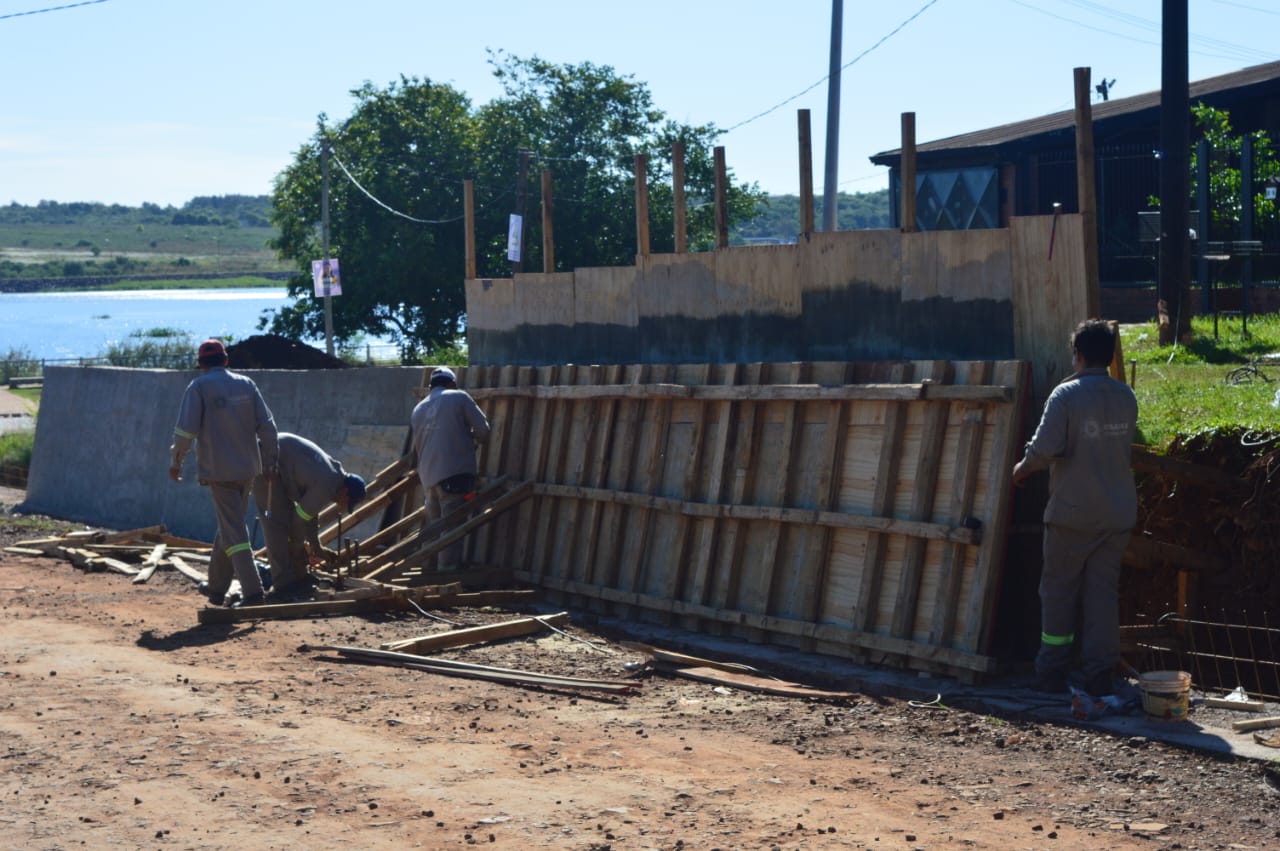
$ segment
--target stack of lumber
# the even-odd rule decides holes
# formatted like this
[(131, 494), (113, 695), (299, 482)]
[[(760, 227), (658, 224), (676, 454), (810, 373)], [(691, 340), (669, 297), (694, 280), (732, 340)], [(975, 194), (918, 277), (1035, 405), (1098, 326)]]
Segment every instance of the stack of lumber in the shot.
[(5, 553), (33, 556), (45, 556), (65, 559), (79, 569), (89, 572), (110, 571), (130, 576), (135, 584), (146, 583), (157, 570), (175, 570), (196, 583), (207, 580), (206, 571), (211, 549), (208, 544), (168, 534), (163, 525), (118, 532), (83, 531), (22, 541), (5, 549)]

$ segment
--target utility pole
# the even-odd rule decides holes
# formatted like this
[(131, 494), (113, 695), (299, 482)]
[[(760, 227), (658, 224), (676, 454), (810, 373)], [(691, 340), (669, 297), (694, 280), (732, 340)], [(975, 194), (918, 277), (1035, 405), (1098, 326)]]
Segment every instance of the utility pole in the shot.
[(837, 191), (840, 96), (842, 25), (842, 0), (832, 0), (832, 21), (831, 25), (829, 77), (824, 173), (823, 212), (823, 230), (830, 232), (837, 230)]
[(1190, 326), (1189, 277), (1190, 273), (1189, 205), (1190, 123), (1188, 67), (1188, 0), (1162, 0), (1162, 79), (1160, 109), (1160, 221), (1158, 298), (1165, 302), (1171, 322), (1160, 325), (1160, 344), (1167, 345), (1179, 340)]
[[(329, 142), (322, 124), (321, 129), (321, 151), (322, 195), (321, 199), (322, 215), (322, 264), (330, 260), (329, 185)], [(325, 282), (323, 301), (325, 325), (326, 351), (330, 358), (334, 356), (332, 301), (327, 282)]]

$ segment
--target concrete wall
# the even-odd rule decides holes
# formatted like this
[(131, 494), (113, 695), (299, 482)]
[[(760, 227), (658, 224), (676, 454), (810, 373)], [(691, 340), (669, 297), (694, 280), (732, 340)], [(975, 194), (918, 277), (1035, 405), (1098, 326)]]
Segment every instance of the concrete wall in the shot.
[[(172, 533), (211, 542), (215, 526), (207, 490), (195, 481), (195, 452), (188, 454), (181, 483), (172, 483), (167, 474), (173, 427), (184, 388), (198, 373), (114, 368), (49, 367), (46, 371), (26, 499), (22, 510), (121, 530), (163, 523)], [(257, 383), (281, 431), (295, 432), (315, 441), (352, 472), (369, 478), (402, 455), (416, 388), (421, 385), (424, 367), (382, 367), (378, 368), (314, 371), (245, 371)]]

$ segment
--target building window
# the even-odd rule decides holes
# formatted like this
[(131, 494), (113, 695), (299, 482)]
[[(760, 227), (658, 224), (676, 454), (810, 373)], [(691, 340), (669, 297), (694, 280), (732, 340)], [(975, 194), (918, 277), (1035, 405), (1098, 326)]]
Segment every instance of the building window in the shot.
[(916, 184), (917, 227), (921, 230), (963, 230), (999, 228), (999, 169), (993, 166), (967, 168), (930, 170), (917, 173)]

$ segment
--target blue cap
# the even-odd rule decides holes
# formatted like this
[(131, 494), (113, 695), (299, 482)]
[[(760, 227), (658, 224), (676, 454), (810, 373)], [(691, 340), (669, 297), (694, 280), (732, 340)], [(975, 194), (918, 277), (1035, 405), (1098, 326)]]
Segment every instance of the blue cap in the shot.
[(452, 370), (446, 367), (438, 367), (432, 372), (429, 383), (431, 387), (441, 386), (456, 383), (456, 375)]
[(365, 480), (360, 476), (353, 474), (347, 474), (345, 477), (345, 485), (347, 490), (349, 501), (349, 509), (353, 509), (359, 502), (363, 500), (366, 494), (366, 487)]

